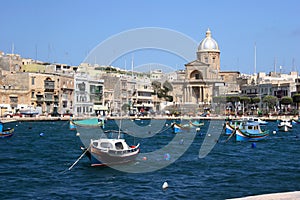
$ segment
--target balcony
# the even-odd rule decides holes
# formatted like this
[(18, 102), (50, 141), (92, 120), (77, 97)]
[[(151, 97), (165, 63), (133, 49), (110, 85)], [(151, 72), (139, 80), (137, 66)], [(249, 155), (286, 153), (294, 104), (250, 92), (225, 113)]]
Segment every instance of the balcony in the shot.
[(36, 102), (43, 102), (44, 100), (44, 98), (42, 97), (37, 97), (36, 100)]
[(54, 102), (57, 102), (55, 103), (59, 102), (59, 97), (58, 96), (54, 96)]
[(44, 82), (44, 87), (46, 92), (54, 92), (55, 86), (54, 81), (46, 80)]
[(44, 101), (47, 102), (53, 102), (53, 94), (45, 94), (45, 96)]

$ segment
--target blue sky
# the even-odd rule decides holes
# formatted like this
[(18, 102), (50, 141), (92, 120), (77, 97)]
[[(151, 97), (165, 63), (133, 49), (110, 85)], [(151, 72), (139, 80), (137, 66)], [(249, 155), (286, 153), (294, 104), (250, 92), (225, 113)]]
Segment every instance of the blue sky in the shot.
[[(257, 71), (268, 72), (274, 70), (274, 62), (276, 58), (277, 70), (281, 64), (283, 72), (291, 72), (294, 63), (295, 68), (299, 71), (300, 59), (300, 11), (300, 0), (252, 0), (244, 1), (238, 0), (192, 1), (150, 0), (131, 0), (123, 1), (111, 0), (107, 1), (81, 0), (51, 0), (46, 1), (36, 0), (12, 0), (8, 1), (0, 0), (0, 50), (10, 54), (14, 43), (14, 53), (22, 54), (20, 56), (51, 62), (56, 62), (77, 65), (83, 61), (90, 51), (99, 44), (112, 36), (131, 29), (147, 27), (158, 27), (177, 31), (189, 37), (199, 43), (205, 36), (206, 29), (210, 28), (213, 38), (218, 42), (221, 52), (221, 70), (240, 71), (244, 73), (254, 73), (254, 47), (256, 43)], [(151, 52), (132, 52), (126, 57), (122, 57), (113, 64), (123, 68), (130, 65), (130, 59), (134, 56), (134, 64), (138, 66), (147, 63), (158, 63), (178, 69), (184, 69), (185, 60), (157, 51)]]

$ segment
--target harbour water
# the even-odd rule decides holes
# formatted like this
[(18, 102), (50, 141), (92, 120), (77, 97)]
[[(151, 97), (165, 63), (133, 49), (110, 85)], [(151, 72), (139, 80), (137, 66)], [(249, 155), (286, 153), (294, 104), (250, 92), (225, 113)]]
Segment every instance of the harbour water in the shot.
[[(198, 133), (194, 130), (187, 133), (195, 135), (192, 143), (180, 158), (169, 165), (153, 172), (137, 173), (127, 173), (107, 167), (90, 167), (88, 158), (84, 157), (69, 171), (68, 169), (82, 153), (80, 147), (82, 143), (80, 138), (76, 136), (76, 131), (70, 131), (68, 121), (20, 122), (16, 122), (5, 124), (6, 127), (15, 127), (15, 133), (13, 137), (0, 140), (0, 150), (1, 154), (0, 161), (0, 187), (1, 199), (132, 199), (223, 199), (278, 192), (300, 191), (300, 124), (296, 124), (291, 132), (273, 132), (276, 128), (276, 122), (271, 122), (263, 128), (270, 130), (270, 136), (265, 140), (254, 143), (248, 142), (236, 142), (232, 139), (226, 142), (227, 137), (222, 135), (211, 152), (205, 158), (199, 158), (199, 150), (207, 133), (210, 121), (204, 120), (205, 124)], [(150, 138), (137, 138), (136, 142), (141, 144), (141, 152), (149, 152), (162, 147), (174, 138), (171, 128), (166, 130)], [(136, 165), (142, 164), (146, 167), (149, 160), (138, 158)], [(164, 155), (157, 154), (157, 161), (166, 162)], [(169, 186), (167, 190), (162, 190), (162, 185), (166, 180)], [(173, 155), (170, 153), (171, 160)]]

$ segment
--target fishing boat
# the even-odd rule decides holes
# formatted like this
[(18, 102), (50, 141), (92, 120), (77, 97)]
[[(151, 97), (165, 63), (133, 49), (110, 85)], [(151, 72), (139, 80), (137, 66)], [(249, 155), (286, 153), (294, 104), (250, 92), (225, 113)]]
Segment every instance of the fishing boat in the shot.
[(76, 130), (76, 126), (74, 122), (71, 120), (70, 119), (69, 125), (69, 129), (72, 130)]
[(249, 117), (242, 117), (241, 120), (252, 122), (256, 122), (260, 124), (261, 125), (267, 125), (268, 123), (268, 122), (261, 119), (257, 117), (251, 117), (253, 116)]
[(256, 122), (250, 122), (246, 121), (242, 123), (241, 123), (229, 137), (235, 136), (236, 141), (257, 141), (265, 139), (269, 134), (269, 130), (268, 130), (265, 131), (261, 130), (260, 124)]
[(110, 165), (123, 164), (131, 162), (135, 160), (138, 155), (140, 151), (139, 147), (139, 143), (137, 146), (130, 146), (126, 143), (125, 139), (115, 138), (117, 139), (101, 138), (99, 139), (91, 139), (90, 145), (89, 149), (86, 154), (90, 160), (91, 162), (91, 166), (97, 166)]
[(204, 126), (204, 122), (194, 121), (192, 122), (191, 120), (189, 123), (191, 126), (198, 127)]
[(279, 121), (278, 128), (278, 129), (282, 131), (287, 132), (291, 129), (292, 129), (292, 124), (290, 120), (288, 119), (282, 119)]
[(0, 122), (0, 138), (7, 138), (13, 136), (14, 132), (14, 128), (11, 128), (3, 129), (3, 124), (4, 123)]
[(225, 122), (225, 128), (224, 126), (225, 132), (226, 135), (231, 135), (237, 127), (239, 127), (241, 123), (246, 122), (243, 120), (233, 120)]
[(299, 124), (300, 123), (300, 119), (292, 119), (292, 124)]
[(105, 124), (105, 118), (103, 117), (93, 117), (95, 118), (91, 118), (82, 120), (70, 120), (70, 124), (69, 128), (71, 129), (72, 128), (76, 128), (76, 125), (84, 126), (89, 127), (100, 127), (104, 128)]
[(195, 121), (191, 122), (193, 121), (189, 121), (186, 123), (179, 123), (175, 122), (171, 124), (171, 126), (173, 129), (173, 133), (181, 133), (183, 129), (184, 130), (188, 130), (194, 128), (196, 128), (197, 133), (198, 132), (200, 131), (200, 127), (203, 126), (204, 126), (204, 122)]
[(171, 126), (173, 129), (173, 133), (180, 133), (184, 130), (188, 130), (193, 126), (189, 123), (185, 124), (181, 124), (174, 122), (174, 124), (173, 122)]
[(174, 123), (171, 125), (173, 129), (173, 133), (181, 133), (182, 131), (182, 126), (176, 123)]
[[(103, 118), (98, 120), (94, 118), (92, 119), (73, 121), (76, 126), (76, 130), (80, 132), (80, 138), (85, 146), (81, 148), (89, 159), (91, 163), (91, 166), (106, 166), (119, 164), (123, 164), (134, 161), (138, 155), (140, 151), (139, 144), (135, 145), (128, 145), (124, 137), (126, 133), (121, 131), (121, 123), (118, 130), (105, 130)], [(100, 139), (94, 139), (98, 137)]]

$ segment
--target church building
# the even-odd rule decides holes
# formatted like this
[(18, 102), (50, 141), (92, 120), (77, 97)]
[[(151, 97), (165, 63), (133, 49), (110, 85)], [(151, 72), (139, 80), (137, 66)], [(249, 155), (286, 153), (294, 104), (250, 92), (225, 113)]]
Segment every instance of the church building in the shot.
[(224, 93), (224, 88), (225, 84), (220, 75), (220, 50), (217, 42), (212, 38), (211, 31), (208, 29), (206, 33), (206, 37), (201, 41), (198, 47), (197, 53), (197, 59), (186, 64), (185, 65), (185, 82), (183, 85), (183, 104), (196, 104), (198, 105), (203, 104), (211, 104), (213, 96), (218, 96)]

